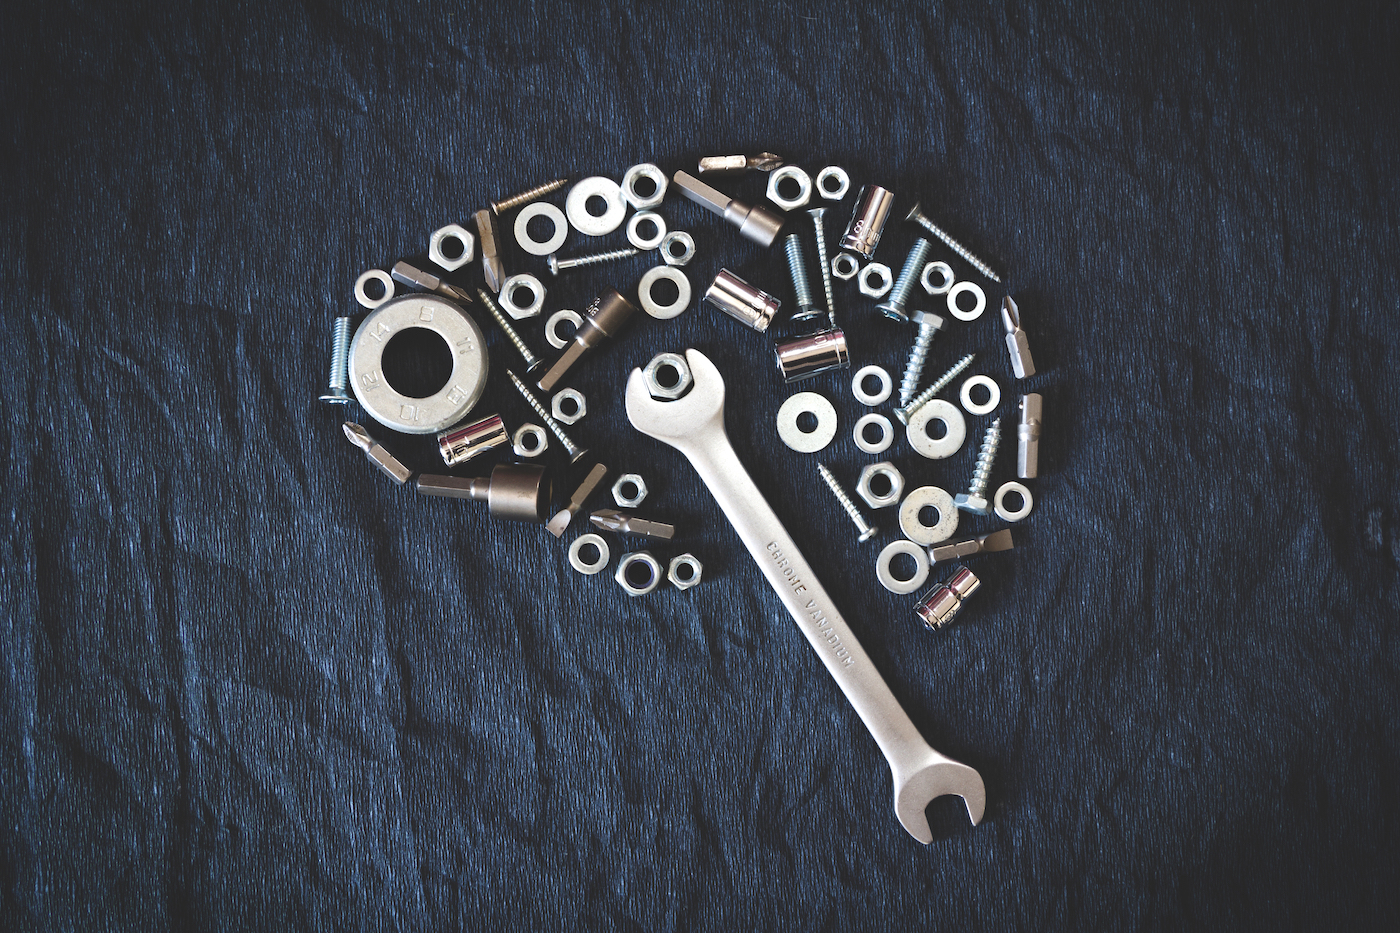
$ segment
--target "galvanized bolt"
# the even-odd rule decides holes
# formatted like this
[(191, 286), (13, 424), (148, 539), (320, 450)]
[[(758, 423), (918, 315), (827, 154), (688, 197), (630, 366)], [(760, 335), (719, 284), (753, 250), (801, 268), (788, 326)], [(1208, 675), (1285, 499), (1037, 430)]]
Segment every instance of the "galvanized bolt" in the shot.
[(528, 375), (541, 365), (543, 361), (535, 356), (513, 328), (504, 314), (488, 292), (479, 288), (477, 293), (481, 301), (503, 331), (508, 339), (517, 350), (526, 364), (526, 371)]
[(826, 300), (827, 313), (833, 328), (837, 327), (834, 309), (834, 297), (824, 229), (824, 215), (827, 209), (823, 207), (809, 209), (808, 213), (813, 218), (817, 255), (822, 277)]
[(511, 371), (507, 369), (507, 375), (520, 393), (534, 411), (538, 414), (569, 454), (571, 462), (576, 462), (587, 454), (587, 450), (580, 447), (571, 440), (564, 431), (562, 425), (555, 419), (544, 405), (534, 396), (523, 382)]
[(575, 268), (629, 257), (638, 254), (640, 250), (630, 247), (561, 260), (552, 254), (548, 257), (547, 264), (552, 274), (557, 276), (559, 272)]
[(907, 425), (911, 417), (959, 374), (969, 366), (976, 354), (967, 354), (930, 386), (917, 396), (907, 405), (894, 410), (895, 415), (902, 423)]
[(886, 316), (896, 320), (908, 320), (908, 315), (905, 309), (909, 296), (923, 269), (931, 244), (927, 239), (919, 239), (911, 249), (900, 274), (888, 298), (876, 307)]
[(860, 542), (865, 542), (875, 535), (877, 531), (876, 527), (871, 526), (828, 468), (823, 464), (819, 462), (816, 467), (822, 477), (858, 529)]
[(796, 233), (786, 235), (784, 242), (784, 249), (793, 285), (797, 309), (791, 316), (794, 321), (806, 320), (819, 315), (821, 311), (815, 306), (809, 284), (801, 244), (800, 236)]
[(929, 351), (935, 336), (944, 327), (944, 318), (931, 312), (915, 311), (910, 319), (918, 326), (916, 340), (910, 352), (900, 385), (900, 406), (908, 406), (916, 394)]
[(563, 187), (568, 184), (569, 178), (559, 178), (531, 188), (527, 190), (490, 203), (492, 210), (497, 216), (517, 207), (538, 199)]
[(917, 201), (908, 213), (905, 219), (917, 223), (944, 243), (956, 253), (990, 280), (1000, 283), (1001, 279), (984, 263), (934, 223), (922, 212)]
[(346, 393), (347, 377), (347, 369), (350, 317), (337, 317), (334, 323), (332, 339), (331, 359), (328, 382), (328, 391), (318, 398), (323, 402), (342, 404), (352, 402), (352, 397)]
[(985, 495), (1000, 439), (1000, 418), (996, 418), (988, 428), (980, 450), (968, 492), (954, 497), (954, 503), (957, 508), (980, 515), (987, 515), (992, 509)]

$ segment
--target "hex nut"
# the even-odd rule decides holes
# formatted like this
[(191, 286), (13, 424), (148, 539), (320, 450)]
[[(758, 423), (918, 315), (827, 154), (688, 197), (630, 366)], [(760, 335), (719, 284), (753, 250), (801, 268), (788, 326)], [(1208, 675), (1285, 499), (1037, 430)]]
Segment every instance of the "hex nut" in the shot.
[[(619, 562), (614, 578), (628, 594), (635, 597), (650, 593), (658, 587), (662, 578), (662, 570), (656, 558), (647, 551), (639, 551), (624, 555)], [(634, 581), (628, 571), (639, 564), (645, 565), (648, 573), (644, 582)]]
[(512, 450), (518, 456), (524, 458), (534, 458), (540, 456), (549, 448), (549, 436), (541, 426), (531, 423), (523, 423), (514, 433), (512, 437)]
[[(435, 231), (430, 237), (429, 257), (435, 264), (448, 271), (455, 271), (473, 260), (475, 249), (475, 236), (458, 224), (450, 224)], [(460, 241), (461, 249), (460, 254), (452, 257), (446, 255), (443, 248), (445, 243), (454, 239)]]
[(823, 199), (838, 201), (845, 197), (849, 189), (850, 181), (848, 174), (839, 166), (832, 165), (824, 168), (817, 174), (816, 185), (817, 191)]
[(678, 590), (686, 590), (696, 585), (702, 580), (703, 566), (699, 560), (689, 553), (684, 553), (672, 559), (668, 567), (667, 579)]
[[(946, 294), (956, 282), (956, 277), (951, 267), (947, 262), (939, 261), (926, 263), (920, 278), (920, 283), (927, 294), (932, 295)], [(936, 274), (940, 280), (936, 285), (933, 279)]]
[(556, 393), (552, 399), (551, 408), (553, 417), (563, 424), (572, 425), (584, 417), (587, 412), (585, 396), (577, 390), (572, 388), (565, 388)]
[(831, 272), (834, 277), (840, 280), (847, 281), (855, 277), (860, 268), (859, 261), (853, 256), (847, 253), (840, 253), (831, 261)]
[[(684, 231), (670, 231), (664, 237), (659, 248), (663, 259), (667, 265), (678, 266), (686, 265), (694, 258), (696, 251), (695, 241), (689, 233)], [(674, 244), (680, 244), (682, 248), (680, 252), (675, 251)]]
[[(521, 320), (538, 316), (543, 306), (546, 290), (542, 283), (536, 276), (526, 273), (511, 276), (502, 283), (497, 299), (500, 306), (513, 320)], [(529, 304), (521, 304), (516, 299), (516, 292), (523, 290), (529, 291), (533, 296)]]
[[(642, 503), (648, 494), (648, 490), (645, 482), (640, 475), (633, 473), (626, 473), (617, 479), (612, 488), (612, 493), (614, 500), (619, 507), (624, 508), (636, 507)], [(630, 486), (636, 490), (630, 496), (626, 492), (626, 488)]]
[[(766, 195), (769, 200), (783, 209), (788, 211), (803, 207), (809, 203), (813, 192), (812, 178), (806, 171), (795, 165), (784, 165), (769, 174)], [(791, 180), (797, 184), (797, 194), (793, 197), (785, 197), (780, 192), (781, 183)]]
[(874, 299), (882, 298), (891, 290), (893, 283), (892, 273), (890, 267), (882, 263), (870, 262), (860, 271), (859, 280), (859, 289), (862, 295)]
[[(661, 204), (665, 196), (668, 185), (668, 176), (657, 166), (649, 162), (631, 166), (624, 174), (621, 185), (621, 194), (625, 201), (638, 211), (646, 211)], [(636, 184), (639, 179), (646, 179), (652, 182), (653, 191), (645, 196), (636, 192)]]
[(655, 399), (666, 401), (680, 399), (693, 384), (693, 377), (687, 361), (684, 356), (671, 352), (663, 352), (652, 359), (642, 373), (650, 395)]
[[(890, 462), (878, 462), (867, 465), (861, 472), (857, 486), (857, 491), (861, 498), (874, 510), (895, 505), (902, 498), (905, 485), (905, 480), (901, 472)], [(881, 494), (872, 490), (872, 482), (877, 477), (884, 477), (889, 482), (889, 490)]]

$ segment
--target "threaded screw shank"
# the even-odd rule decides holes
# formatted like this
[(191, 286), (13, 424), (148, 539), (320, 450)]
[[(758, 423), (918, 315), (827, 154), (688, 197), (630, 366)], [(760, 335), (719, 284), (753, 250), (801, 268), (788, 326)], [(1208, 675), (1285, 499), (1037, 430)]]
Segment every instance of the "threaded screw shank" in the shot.
[(784, 240), (784, 248), (794, 290), (798, 311), (792, 316), (795, 321), (809, 318), (819, 313), (814, 304), (807, 275), (804, 258), (802, 253), (800, 235), (793, 233), (786, 236)]
[(975, 357), (975, 354), (968, 354), (961, 359), (938, 379), (910, 402), (907, 406), (895, 409), (895, 414), (903, 424), (907, 424), (910, 418), (924, 405), (932, 399), (958, 375), (969, 366)]
[(568, 178), (559, 178), (534, 187), (491, 203), (492, 211), (498, 215), (517, 207), (538, 199), (561, 188), (568, 183)]
[(819, 462), (817, 468), (821, 476), (859, 531), (859, 541), (865, 542), (876, 533), (876, 529), (871, 526), (828, 468), (823, 464)]
[(507, 375), (519, 392), (535, 412), (540, 417), (570, 455), (571, 462), (575, 462), (587, 453), (586, 449), (581, 448), (571, 440), (564, 431), (562, 426), (519, 378), (514, 372), (507, 370)]
[(486, 290), (478, 288), (477, 294), (484, 305), (505, 334), (508, 339), (520, 354), (527, 367), (527, 373), (537, 368), (541, 362), (531, 351), (511, 325), (490, 294)]
[(984, 498), (1001, 436), (1000, 417), (991, 423), (985, 434), (969, 487), (969, 496)]

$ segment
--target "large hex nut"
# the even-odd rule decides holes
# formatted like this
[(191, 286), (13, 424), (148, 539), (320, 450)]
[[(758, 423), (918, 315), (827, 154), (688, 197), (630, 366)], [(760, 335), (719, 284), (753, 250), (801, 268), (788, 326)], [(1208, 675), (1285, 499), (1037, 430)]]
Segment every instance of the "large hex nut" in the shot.
[(619, 477), (612, 487), (612, 495), (617, 505), (622, 508), (631, 508), (640, 505), (648, 494), (647, 486), (640, 475), (633, 473), (627, 473)]
[(652, 359), (643, 372), (644, 381), (651, 396), (658, 400), (675, 400), (681, 398), (693, 384), (693, 377), (686, 358), (679, 354), (671, 352), (663, 352)]
[[(806, 171), (795, 165), (785, 165), (771, 173), (768, 178), (767, 193), (768, 199), (783, 209), (789, 211), (803, 207), (810, 202), (813, 190), (812, 179)], [(779, 190), (787, 180), (797, 184), (797, 193), (791, 197), (784, 197)]]
[(552, 414), (555, 419), (565, 424), (572, 425), (584, 417), (587, 411), (585, 398), (581, 392), (572, 388), (565, 388), (556, 393), (552, 399)]
[(655, 557), (647, 551), (638, 551), (623, 556), (620, 561), (614, 578), (628, 594), (635, 597), (650, 593), (658, 587), (662, 578), (661, 566)]
[(450, 224), (432, 233), (430, 238), (429, 259), (447, 271), (454, 271), (473, 260), (475, 248), (475, 236), (458, 224)]
[[(874, 510), (895, 505), (902, 497), (905, 485), (905, 480), (901, 472), (890, 462), (878, 462), (867, 465), (861, 472), (857, 486), (857, 491), (861, 498)], [(888, 489), (884, 489), (887, 483)]]
[(891, 290), (893, 283), (892, 273), (890, 267), (882, 263), (871, 262), (860, 271), (858, 283), (861, 294), (867, 297), (875, 299), (882, 298)]
[(701, 580), (703, 569), (701, 562), (690, 553), (684, 553), (672, 559), (668, 568), (667, 579), (678, 590), (685, 590), (698, 584)]

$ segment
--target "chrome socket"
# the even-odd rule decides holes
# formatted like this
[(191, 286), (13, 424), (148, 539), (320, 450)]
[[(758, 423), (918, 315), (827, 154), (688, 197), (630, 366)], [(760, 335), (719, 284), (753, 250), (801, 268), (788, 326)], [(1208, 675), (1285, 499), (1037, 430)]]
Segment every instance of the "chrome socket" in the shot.
[(452, 428), (437, 435), (439, 451), (445, 464), (450, 467), (463, 463), (486, 452), (511, 442), (500, 415), (491, 415), (477, 421)]
[(862, 188), (856, 201), (851, 219), (840, 242), (840, 248), (859, 254), (868, 260), (872, 258), (880, 239), (895, 196), (887, 189), (874, 185), (867, 185)]
[(746, 282), (727, 269), (721, 269), (704, 295), (706, 301), (734, 319), (759, 332), (766, 332), (781, 305), (781, 301)]
[(792, 383), (834, 370), (849, 368), (850, 362), (847, 342), (843, 331), (839, 329), (829, 329), (780, 343), (775, 346), (775, 352), (777, 365), (786, 383)]

